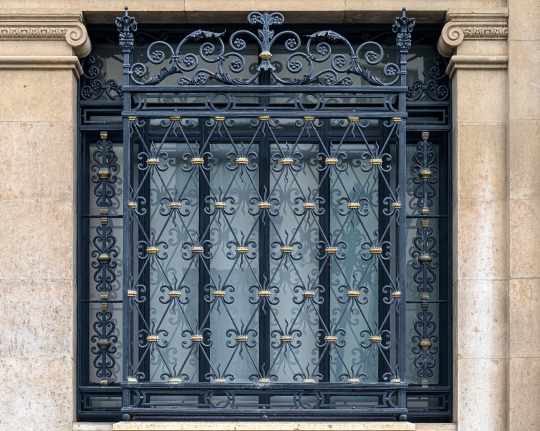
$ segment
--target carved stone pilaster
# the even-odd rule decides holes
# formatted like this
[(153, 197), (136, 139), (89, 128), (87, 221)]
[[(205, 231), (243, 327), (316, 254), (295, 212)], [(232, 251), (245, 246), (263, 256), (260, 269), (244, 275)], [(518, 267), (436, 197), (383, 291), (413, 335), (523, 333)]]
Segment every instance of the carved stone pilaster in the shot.
[(485, 10), (479, 11), (470, 10), (472, 11), (447, 12), (446, 23), (443, 29), (437, 45), (439, 52), (446, 57), (450, 57), (455, 53), (455, 49), (465, 40), (506, 40), (508, 33), (508, 11), (505, 9), (500, 11), (486, 12)]

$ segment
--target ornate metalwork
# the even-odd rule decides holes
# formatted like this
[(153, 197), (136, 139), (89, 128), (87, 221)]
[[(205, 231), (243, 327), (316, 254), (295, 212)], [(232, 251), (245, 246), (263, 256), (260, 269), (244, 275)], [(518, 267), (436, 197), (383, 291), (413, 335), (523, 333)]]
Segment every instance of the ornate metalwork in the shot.
[(446, 69), (448, 65), (447, 60), (438, 53), (436, 43), (431, 45), (430, 49), (434, 56), (432, 68), (430, 68), (427, 77), (425, 72), (423, 72), (423, 80), (419, 79), (415, 80), (409, 88), (407, 95), (409, 101), (413, 101), (421, 99), (425, 94), (432, 100), (436, 101), (447, 100), (449, 96), (448, 78), (446, 74)]
[[(167, 382), (176, 383), (170, 395), (184, 399), (172, 414), (193, 416), (204, 405), (207, 415), (222, 415), (248, 403), (247, 415), (266, 417), (266, 411), (285, 417), (297, 408), (324, 417), (330, 404), (350, 417), (385, 415), (406, 419), (404, 329), (406, 251), (405, 213), (397, 203), (405, 201), (406, 91), (406, 56), (414, 21), (403, 13), (392, 28), (398, 39), (396, 61), (382, 66), (381, 74), (392, 79), (385, 83), (360, 64), (360, 52), (368, 65), (379, 65), (384, 57), (382, 46), (369, 40), (355, 49), (339, 34), (328, 30), (307, 36), (306, 51), (300, 53), (301, 37), (288, 29), (276, 35), (269, 27), (284, 23), (280, 13), (250, 13), (247, 21), (262, 26), (257, 35), (244, 29), (234, 32), (229, 39), (230, 52), (226, 52), (222, 34), (198, 30), (185, 37), (175, 49), (163, 40), (150, 43), (147, 52), (148, 62), (161, 65), (167, 56), (156, 47), (165, 47), (170, 55), (169, 67), (143, 81), (148, 72), (145, 64), (133, 61), (127, 42), (135, 39), (129, 30), (136, 24), (127, 14), (118, 20), (124, 56), (124, 173), (130, 184), (124, 186), (124, 250), (135, 256), (124, 260), (125, 309), (124, 362), (125, 415), (163, 414), (166, 407), (157, 401), (149, 411), (142, 400), (153, 392), (168, 393)], [(206, 100), (204, 108), (197, 110), (179, 100), (148, 102), (155, 92), (178, 93), (184, 98), (208, 77), (223, 85), (196, 89)], [(281, 79), (271, 61), (274, 43), (283, 36), (289, 55), (285, 64), (290, 74), (302, 71), (301, 59), (308, 63), (308, 71), (301, 79)], [(232, 74), (244, 71), (245, 60), (240, 53), (248, 46), (241, 36), (254, 38), (259, 48), (259, 66), (250, 78), (235, 78), (223, 69), (227, 61)], [(325, 103), (326, 97), (349, 97), (352, 90), (372, 99), (380, 93), (385, 101), (379, 111), (356, 103), (345, 110)], [(282, 93), (280, 86), (290, 86), (295, 100), (286, 110), (269, 101)], [(343, 42), (349, 54), (334, 54), (326, 40)], [(198, 55), (181, 53), (188, 42), (202, 42)], [(182, 74), (177, 85), (153, 87), (174, 74)], [(351, 79), (338, 74), (362, 76), (368, 86), (355, 88)], [(374, 409), (362, 407), (374, 393), (380, 398)], [(199, 68), (199, 61), (216, 64), (217, 71)], [(330, 65), (315, 73), (313, 64), (328, 61)], [(259, 103), (247, 109), (244, 93)], [(334, 400), (346, 394), (349, 400), (343, 407)], [(376, 125), (377, 135), (368, 134), (369, 125)], [(378, 303), (384, 304), (384, 311), (372, 312)], [(199, 396), (190, 401), (184, 398), (195, 391)], [(311, 44), (317, 42), (317, 56), (311, 52)], [(314, 98), (308, 109), (304, 98)], [(256, 398), (239, 402), (246, 394)], [(215, 102), (217, 96), (225, 99), (225, 104)], [(132, 152), (139, 163), (132, 165)], [(339, 128), (330, 133), (331, 123)], [(378, 276), (386, 280), (379, 287)], [(220, 403), (213, 401), (218, 392)]]
[[(117, 204), (118, 190), (124, 189), (124, 246), (103, 247), (100, 242), (81, 257), (94, 266), (88, 275), (91, 295), (86, 297), (84, 271), (79, 296), (83, 300), (79, 314), (82, 336), (79, 417), (118, 420), (122, 400), (124, 416), (188, 416), (196, 419), (251, 418), (269, 419), (395, 417), (406, 414), (404, 394), (412, 401), (407, 414), (413, 420), (449, 417), (448, 345), (448, 316), (446, 250), (438, 245), (448, 241), (441, 189), (445, 180), (438, 158), (446, 123), (436, 123), (429, 117), (448, 110), (447, 78), (436, 79), (445, 67), (433, 57), (427, 60), (428, 47), (439, 34), (415, 33), (409, 58), (415, 60), (406, 88), (404, 68), (394, 78), (384, 76), (383, 68), (391, 62), (387, 54), (378, 65), (368, 65), (363, 50), (357, 60), (371, 75), (392, 86), (367, 81), (360, 73), (321, 74), (339, 53), (346, 57), (346, 67), (354, 65), (348, 46), (377, 52), (373, 40), (387, 53), (398, 48), (395, 34), (373, 27), (356, 35), (340, 30), (334, 44), (329, 30), (317, 40), (317, 29), (300, 36), (301, 45), (292, 52), (282, 48), (289, 36), (272, 35), (277, 15), (260, 13), (254, 19), (263, 34), (233, 29), (247, 46), (237, 52), (231, 47), (232, 37), (219, 32), (224, 54), (237, 53), (245, 59), (245, 71), (236, 73), (229, 68), (234, 56), (208, 64), (200, 56), (202, 45), (212, 43), (215, 52), (205, 56), (216, 60), (221, 48), (218, 38), (187, 41), (194, 28), (169, 33), (147, 27), (134, 35), (135, 22), (127, 14), (119, 20), (124, 43), (123, 57), (124, 81), (105, 70), (113, 50), (101, 55), (96, 46), (85, 63), (81, 87), (84, 136), (94, 136), (101, 126), (89, 115), (120, 115), (120, 103), (124, 104), (124, 137), (131, 130), (130, 145), (118, 154), (129, 170), (111, 185), (113, 158), (95, 160), (91, 179), (96, 201), (101, 195)], [(409, 142), (407, 179), (409, 199), (405, 199), (398, 174), (402, 151), (395, 151), (406, 137), (401, 127), (420, 132), (416, 117), (436, 134), (426, 164), (423, 145)], [(165, 76), (160, 83), (146, 85), (171, 57), (156, 65), (147, 59), (149, 53), (167, 50), (161, 41), (176, 49), (182, 43), (179, 64), (191, 53), (200, 61), (195, 69)], [(88, 235), (82, 222), (82, 235), (102, 239), (105, 226), (106, 242), (120, 238), (117, 211), (98, 204), (82, 211), (82, 220), (95, 220)], [(234, 86), (206, 75), (205, 86), (192, 81), (201, 68), (217, 74), (219, 62), (230, 79), (254, 80)], [(407, 243), (398, 243), (406, 209), (419, 222)], [(407, 287), (399, 281), (397, 262), (404, 262), (406, 253), (410, 258)], [(149, 72), (135, 84), (128, 70), (141, 60)], [(119, 280), (126, 240), (133, 267)], [(92, 278), (108, 270), (116, 263), (110, 288)], [(326, 61), (319, 63), (318, 44), (328, 43), (332, 50)], [(92, 34), (92, 40), (107, 46), (111, 33)], [(301, 61), (302, 69), (297, 75), (287, 69), (287, 62)], [(405, 93), (409, 104), (407, 115), (401, 102)], [(408, 31), (400, 16), (395, 28)], [(123, 328), (117, 314), (124, 311)], [(256, 52), (248, 46), (251, 39), (257, 47)], [(116, 296), (120, 285), (125, 298)], [(392, 65), (403, 65), (398, 56)], [(102, 104), (101, 99), (119, 99)], [(311, 63), (303, 56), (312, 53)]]

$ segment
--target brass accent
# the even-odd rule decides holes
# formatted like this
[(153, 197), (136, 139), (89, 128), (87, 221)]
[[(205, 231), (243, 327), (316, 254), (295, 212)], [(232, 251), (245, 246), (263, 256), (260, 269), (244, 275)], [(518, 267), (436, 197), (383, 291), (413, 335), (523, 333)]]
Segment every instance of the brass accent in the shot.
[(106, 303), (101, 303), (100, 306), (101, 310), (106, 311), (108, 308), (108, 303), (104, 302)]
[(302, 205), (304, 209), (309, 210), (314, 210), (315, 208), (315, 203), (311, 202), (307, 202)]
[(359, 117), (348, 117), (348, 120), (351, 122), (357, 122), (359, 121)]
[(422, 216), (423, 215), (425, 215), (429, 214), (429, 208), (427, 207), (423, 207), (421, 211)]
[(360, 207), (360, 203), (358, 202), (350, 202), (347, 204), (347, 208), (350, 209), (359, 209)]
[(285, 165), (292, 165), (294, 163), (294, 159), (289, 157), (286, 157), (282, 159), (282, 164)]
[(350, 297), (358, 297), (360, 296), (360, 292), (356, 290), (348, 290), (347, 292), (347, 296)]
[(193, 342), (202, 342), (203, 340), (203, 336), (201, 335), (193, 335), (190, 337), (190, 341)]
[(204, 158), (200, 157), (194, 157), (191, 159), (191, 163), (194, 164), (203, 164), (204, 162)]
[(130, 297), (137, 297), (137, 291), (135, 290), (128, 290), (127, 292), (127, 296)]
[(247, 157), (239, 157), (236, 159), (236, 163), (238, 164), (242, 164), (244, 165), (248, 164), (249, 161)]
[(137, 119), (137, 117), (135, 116), (128, 116), (128, 120), (131, 121), (136, 121)]
[(288, 335), (285, 335), (280, 337), (280, 341), (284, 343), (288, 343), (292, 342), (292, 336)]
[(129, 209), (137, 209), (138, 206), (136, 202), (128, 202), (127, 206), (128, 206)]
[(213, 296), (217, 298), (222, 298), (226, 296), (226, 292), (222, 290), (216, 290), (215, 292), (214, 290)]
[(428, 254), (420, 254), (422, 255), (418, 256), (418, 262), (423, 265), (427, 265), (432, 262), (432, 257)]
[(272, 57), (272, 53), (268, 51), (262, 51), (259, 55), (260, 58), (264, 60), (268, 60)]
[(171, 209), (180, 209), (182, 206), (181, 202), (173, 201), (168, 204), (168, 207)]
[(358, 383), (360, 380), (357, 378), (349, 378), (348, 381), (350, 383)]
[(382, 247), (371, 247), (369, 250), (370, 253), (373, 254), (382, 254)]
[(100, 350), (106, 350), (111, 346), (111, 342), (107, 339), (101, 339), (96, 343)]
[(259, 207), (257, 208), (263, 209), (267, 209), (271, 207), (269, 206), (271, 206), (269, 202), (259, 202), (257, 206)]
[(147, 247), (146, 252), (149, 254), (157, 254), (159, 250), (159, 248), (155, 246), (149, 246), (151, 247)]
[(271, 296), (271, 292), (267, 290), (262, 290), (258, 292), (258, 296), (261, 297), (269, 297)]
[(215, 380), (214, 378), (214, 383), (226, 383), (226, 379), (222, 378), (216, 378)]
[(326, 158), (325, 163), (328, 165), (337, 165), (338, 163), (338, 159), (334, 157), (328, 157), (330, 158)]
[(304, 380), (303, 378), (303, 383), (315, 383), (315, 380), (310, 378), (305, 378)]
[(270, 120), (270, 116), (260, 116), (259, 115), (258, 120), (263, 121), (268, 121)]
[(393, 203), (392, 204), (392, 208), (397, 209), (401, 209), (401, 203), (399, 202), (395, 202)]
[(429, 137), (429, 132), (422, 132), (422, 139), (427, 140)]
[(423, 228), (428, 228), (429, 226), (429, 220), (427, 219), (425, 219), (421, 221), (421, 224)]
[(108, 381), (104, 379), (103, 379), (101, 380), (100, 381), (100, 385), (104, 386), (108, 385)]
[(133, 377), (128, 377), (127, 382), (130, 383), (137, 383), (137, 379)]
[(110, 177), (111, 176), (111, 172), (109, 168), (100, 168), (97, 173), (97, 174), (100, 179), (105, 179)]
[(422, 301), (429, 301), (430, 299), (430, 297), (428, 293), (422, 293), (421, 298)]
[(424, 179), (427, 179), (431, 177), (431, 171), (428, 169), (423, 169), (419, 171), (419, 176)]
[(315, 296), (315, 292), (313, 291), (304, 291), (302, 294), (303, 297), (306, 298), (314, 298)]
[(172, 121), (180, 121), (181, 119), (181, 117), (179, 116), (173, 116), (169, 117), (169, 120)]
[(418, 342), (418, 346), (422, 349), (425, 350), (429, 350), (432, 344), (431, 343), (428, 339), (423, 339)]
[(393, 122), (398, 123), (396, 122), (400, 122), (403, 120), (399, 117), (393, 117), (392, 120)]
[(103, 214), (108, 214), (108, 209), (107, 207), (104, 207), (100, 208), (100, 214), (105, 215)]
[(283, 253), (292, 253), (293, 249), (291, 246), (285, 246), (281, 247), (282, 254)]
[(338, 250), (338, 248), (336, 247), (329, 247), (325, 248), (325, 253), (330, 254), (337, 254)]
[(204, 247), (202, 246), (193, 246), (191, 249), (192, 253), (203, 253), (204, 251)]
[(382, 165), (383, 161), (381, 158), (373, 158), (375, 159), (371, 159), (370, 162), (371, 165)]
[(159, 163), (159, 159), (157, 158), (148, 158), (147, 163), (149, 165), (158, 165)]
[(100, 218), (100, 222), (103, 226), (104, 225), (108, 224), (108, 218), (106, 217), (102, 217)]
[(156, 342), (160, 341), (159, 340), (159, 336), (155, 335), (148, 335), (147, 338), (147, 342), (151, 343)]
[(394, 291), (396, 292), (392, 292), (391, 296), (394, 298), (401, 298), (402, 294), (401, 291)]
[(373, 343), (381, 343), (382, 341), (382, 337), (377, 335), (373, 335), (369, 337), (369, 341)]
[(248, 336), (246, 335), (238, 335), (235, 340), (238, 342), (247, 342), (248, 340)]
[(221, 201), (214, 203), (214, 207), (217, 209), (223, 209), (227, 207), (226, 202)]
[(100, 299), (103, 300), (108, 300), (108, 292), (102, 292), (100, 295)]
[(421, 302), (421, 307), (423, 311), (427, 311), (429, 308), (429, 300), (430, 298), (428, 293), (423, 293), (421, 296), (422, 304)]
[(181, 296), (183, 294), (180, 291), (176, 290), (171, 290), (173, 291), (169, 291), (168, 295), (172, 298), (177, 298)]
[(304, 116), (303, 119), (305, 121), (314, 121), (315, 119), (315, 117), (313, 116)]
[(217, 121), (225, 121), (226, 119), (226, 117), (222, 116), (218, 116), (214, 117), (214, 120)]
[(103, 140), (107, 139), (108, 135), (107, 131), (101, 131), (100, 134), (100, 138)]
[(181, 381), (181, 379), (179, 378), (170, 378), (169, 381), (169, 383), (180, 383)]
[(236, 247), (236, 253), (240, 254), (244, 254), (248, 252), (248, 247), (242, 246), (238, 246), (240, 247)]
[(324, 339), (325, 342), (329, 343), (333, 343), (337, 342), (337, 336), (325, 336)]
[(107, 264), (111, 261), (111, 257), (109, 254), (105, 253), (101, 253), (97, 258), (97, 261), (101, 264)]
[(270, 379), (266, 378), (261, 378), (260, 380), (259, 378), (259, 383), (270, 383)]
[(392, 379), (391, 382), (394, 383), (401, 383), (401, 380), (398, 378), (394, 379)]

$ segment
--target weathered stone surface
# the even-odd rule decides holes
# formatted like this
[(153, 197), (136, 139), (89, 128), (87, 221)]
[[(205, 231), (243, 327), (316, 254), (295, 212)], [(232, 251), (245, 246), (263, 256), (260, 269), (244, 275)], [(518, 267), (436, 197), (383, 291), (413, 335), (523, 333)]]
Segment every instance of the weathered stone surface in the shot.
[(323, 422), (259, 422), (255, 423), (247, 422), (121, 422), (113, 425), (113, 431), (207, 431), (336, 431), (398, 431), (415, 430), (415, 425), (407, 422), (333, 422), (329, 423)]
[(509, 393), (509, 416), (508, 431), (512, 431), (533, 430), (540, 429), (540, 410), (538, 406), (540, 399), (538, 392), (540, 385), (540, 358), (510, 358), (510, 366), (509, 379), (511, 383)]

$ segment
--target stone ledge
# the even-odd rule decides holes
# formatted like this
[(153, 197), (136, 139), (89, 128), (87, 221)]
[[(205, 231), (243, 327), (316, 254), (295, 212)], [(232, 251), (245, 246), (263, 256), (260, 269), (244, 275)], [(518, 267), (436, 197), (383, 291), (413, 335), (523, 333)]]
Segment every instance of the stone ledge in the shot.
[(457, 431), (457, 424), (414, 424), (407, 422), (336, 422), (324, 423), (302, 422), (227, 422), (121, 422), (116, 424), (108, 423), (73, 423), (73, 431), (159, 431), (276, 431), (349, 431), (354, 430), (365, 431)]
[(41, 70), (46, 69), (71, 69), (77, 79), (82, 75), (83, 71), (81, 66), (77, 57), (73, 56), (0, 56), (0, 69), (37, 69)]
[(507, 69), (508, 65), (508, 56), (487, 56), (465, 55), (455, 55), (451, 57), (446, 73), (451, 79), (455, 74), (457, 69)]

